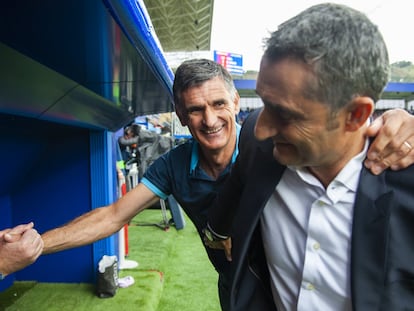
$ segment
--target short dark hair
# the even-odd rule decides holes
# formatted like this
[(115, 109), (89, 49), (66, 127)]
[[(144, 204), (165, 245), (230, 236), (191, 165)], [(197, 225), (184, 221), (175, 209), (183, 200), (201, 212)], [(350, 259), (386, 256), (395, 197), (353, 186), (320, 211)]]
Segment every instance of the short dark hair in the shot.
[(377, 26), (370, 21), (365, 14), (346, 6), (332, 3), (325, 3), (310, 7), (296, 16), (281, 24), (277, 30), (271, 34), (265, 45), (264, 57), (272, 62), (287, 57), (294, 57), (302, 60), (311, 67), (317, 79), (317, 84), (309, 86), (308, 95), (331, 106), (332, 111), (336, 111), (347, 104), (354, 96), (368, 96), (377, 102), (389, 79), (389, 64), (387, 48), (382, 36)]
[(192, 59), (183, 62), (177, 69), (175, 75), (173, 86), (174, 102), (176, 106), (180, 105), (183, 92), (192, 87), (199, 85), (216, 77), (220, 77), (224, 81), (226, 88), (230, 93), (232, 98), (234, 98), (237, 92), (232, 78), (229, 72), (221, 65), (209, 59)]

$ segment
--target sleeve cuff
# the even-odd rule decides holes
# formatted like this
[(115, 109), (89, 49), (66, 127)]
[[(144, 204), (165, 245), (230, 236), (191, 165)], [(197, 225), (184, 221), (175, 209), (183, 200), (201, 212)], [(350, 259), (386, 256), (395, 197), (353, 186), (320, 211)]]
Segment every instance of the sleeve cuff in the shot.
[(214, 236), (220, 240), (225, 240), (229, 238), (229, 236), (223, 235), (220, 234), (214, 231), (211, 227), (209, 223), (207, 223), (207, 228), (212, 234)]

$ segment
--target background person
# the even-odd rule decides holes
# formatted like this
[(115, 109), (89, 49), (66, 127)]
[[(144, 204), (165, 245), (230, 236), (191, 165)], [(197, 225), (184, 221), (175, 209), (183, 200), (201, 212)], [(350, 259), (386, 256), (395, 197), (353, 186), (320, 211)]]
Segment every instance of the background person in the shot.
[(139, 148), (140, 138), (141, 127), (137, 124), (132, 124), (124, 128), (124, 134), (118, 138), (118, 142), (123, 160), (125, 165), (135, 163), (136, 163), (138, 167), (141, 161), (141, 157), (138, 148)]

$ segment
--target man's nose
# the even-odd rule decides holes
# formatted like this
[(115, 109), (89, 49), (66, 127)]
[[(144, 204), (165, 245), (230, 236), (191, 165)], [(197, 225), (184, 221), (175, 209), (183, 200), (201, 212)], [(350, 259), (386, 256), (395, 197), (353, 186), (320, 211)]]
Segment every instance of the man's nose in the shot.
[(207, 126), (214, 126), (215, 122), (216, 124), (217, 117), (216, 113), (212, 108), (208, 107), (207, 107), (204, 112), (203, 119), (204, 124)]

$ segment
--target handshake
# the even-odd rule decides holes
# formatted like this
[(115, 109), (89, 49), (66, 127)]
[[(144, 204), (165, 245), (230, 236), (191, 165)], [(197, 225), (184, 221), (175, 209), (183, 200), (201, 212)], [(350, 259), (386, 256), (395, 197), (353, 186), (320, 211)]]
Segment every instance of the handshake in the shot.
[(42, 254), (43, 248), (43, 241), (39, 233), (34, 228), (33, 222), (20, 225), (10, 229), (5, 229), (0, 231), (0, 280), (5, 278), (6, 276), (31, 264)]

